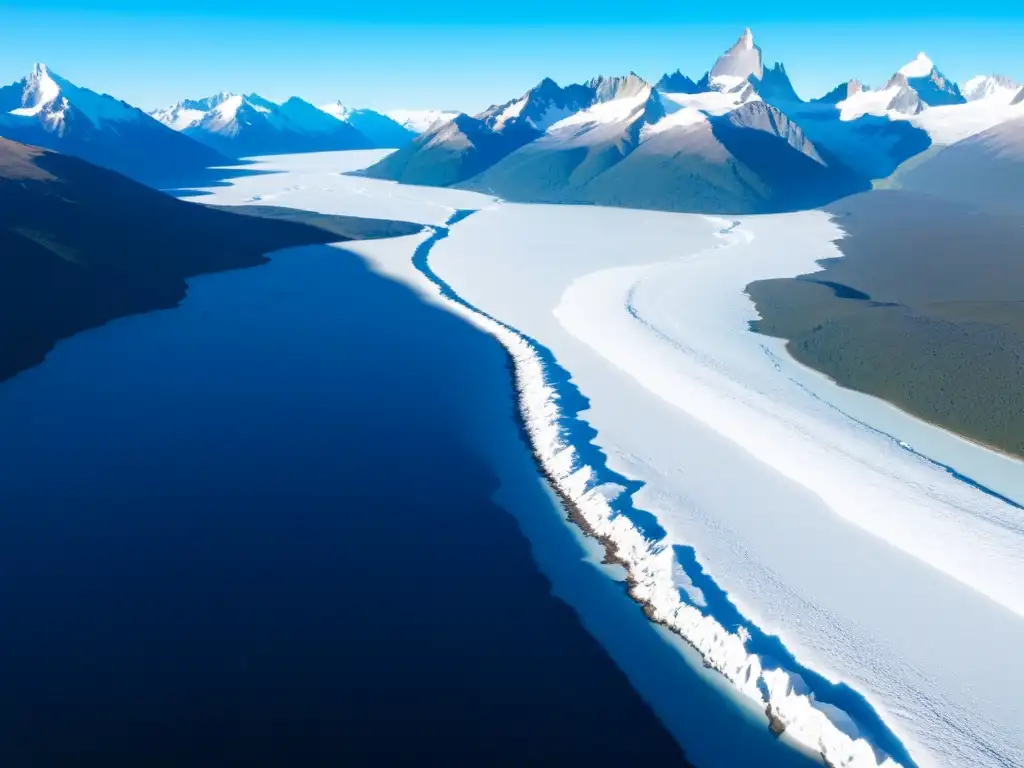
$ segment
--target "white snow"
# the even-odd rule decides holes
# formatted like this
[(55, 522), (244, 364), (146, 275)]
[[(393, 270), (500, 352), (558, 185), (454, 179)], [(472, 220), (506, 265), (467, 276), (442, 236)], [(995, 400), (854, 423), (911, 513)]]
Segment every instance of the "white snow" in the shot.
[(901, 446), (900, 440), (1017, 499), (1024, 499), (1023, 464), (989, 452), (795, 365), (779, 342), (747, 331), (754, 310), (742, 290), (753, 279), (812, 271), (817, 259), (840, 255), (831, 241), (841, 233), (824, 212), (740, 218), (738, 224), (686, 215), (589, 207), (509, 205), (457, 190), (423, 189), (336, 174), (340, 169), (366, 166), (383, 152), (275, 157), (262, 165), (287, 172), (237, 179), (231, 187), (214, 189), (213, 203), (240, 204), (255, 198), (309, 210), (442, 223), (454, 208), (480, 208), (435, 247), (430, 264), (460, 295), (510, 327), (450, 306), (498, 338), (512, 353), (530, 437), (550, 473), (595, 529), (612, 539), (636, 580), (634, 591), (758, 707), (769, 703), (791, 737), (821, 752), (835, 765), (877, 765), (880, 761), (842, 713), (807, 696), (799, 679), (749, 652), (745, 635), (731, 633), (680, 596), (679, 568), (672, 549), (646, 541), (626, 518), (613, 515), (607, 501), (617, 490), (600, 483), (559, 430), (560, 407), (535, 350), (514, 328), (540, 341), (570, 373), (591, 406), (582, 416), (594, 427), (611, 469), (644, 483), (632, 504), (655, 515), (672, 543), (693, 546), (702, 565), (747, 617), (782, 640), (802, 664), (862, 692), (922, 765), (1024, 765), (1024, 666), (1017, 661), (1024, 642), (1024, 523), (1021, 513), (959, 481)]
[(347, 122), (350, 115), (355, 110), (337, 101), (324, 105), (320, 106), (319, 109), (341, 121)]
[(8, 113), (15, 117), (35, 117), (43, 120), (51, 130), (62, 128), (64, 115), (69, 106), (73, 108), (97, 127), (108, 121), (112, 122), (137, 120), (141, 113), (108, 95), (100, 94), (77, 86), (49, 70), (45, 64), (37, 63), (25, 81), (22, 99), (22, 107), (12, 110)]
[(233, 94), (214, 106), (210, 111), (206, 113), (201, 122), (203, 129), (211, 133), (233, 135), (238, 129), (235, 117), (245, 101), (245, 96)]
[(981, 98), (962, 104), (926, 107), (918, 115), (908, 115), (888, 108), (892, 101), (900, 92), (900, 86), (893, 85), (879, 91), (865, 90), (852, 95), (836, 105), (840, 112), (840, 119), (844, 121), (854, 120), (864, 115), (885, 116), (892, 120), (907, 120), (928, 133), (935, 146), (946, 146), (1017, 117), (1024, 117), (1024, 105), (1011, 105), (1013, 95), (997, 92), (986, 98)]
[(60, 88), (50, 75), (48, 70), (44, 64), (38, 63), (33, 66), (32, 72), (27, 79), (22, 99), (23, 107), (11, 110), (10, 114), (21, 116), (34, 116), (47, 106), (57, 100), (60, 95)]
[(207, 113), (200, 109), (190, 108), (179, 104), (169, 108), (158, 110), (150, 113), (153, 118), (176, 131), (181, 131), (198, 124)]
[(494, 122), (496, 128), (500, 129), (508, 121), (519, 117), (528, 102), (528, 96), (524, 96), (510, 104), (497, 115)]
[(752, 32), (748, 27), (734, 45), (716, 61), (710, 72), (713, 83), (717, 80), (726, 84), (730, 82), (719, 78), (730, 78), (741, 81), (753, 76), (759, 79), (763, 77), (763, 71), (761, 51), (754, 43)]
[(641, 132), (641, 142), (651, 136), (667, 131), (679, 128), (687, 128), (698, 125), (709, 123), (705, 112), (695, 108), (682, 108), (668, 114), (663, 118), (652, 125), (645, 125)]
[(891, 119), (906, 119), (907, 116), (894, 110), (890, 110), (889, 106), (902, 89), (897, 85), (892, 85), (880, 90), (862, 90), (850, 95), (847, 99), (840, 101), (836, 106), (840, 111), (840, 119), (844, 121), (854, 120), (864, 115), (887, 116)]
[(969, 137), (1012, 119), (1024, 117), (1024, 104), (1012, 105), (996, 96), (962, 104), (934, 107), (930, 107), (912, 118), (911, 122), (927, 132), (936, 146), (945, 146)]
[[(822, 212), (747, 219), (716, 248), (710, 234), (726, 226), (689, 216), (603, 209), (504, 205), (473, 215), (437, 246), (431, 264), (462, 296), (549, 347), (592, 403), (586, 415), (617, 472), (646, 483), (633, 503), (655, 514), (673, 542), (694, 545), (704, 567), (758, 625), (780, 637), (812, 669), (855, 686), (878, 708), (921, 764), (996, 766), (1024, 760), (1024, 728), (1018, 692), (1024, 684), (1024, 666), (1012, 661), (1024, 636), (1024, 524), (1018, 511), (980, 493), (830, 406), (831, 393), (848, 413), (913, 439), (916, 450), (942, 458), (969, 455), (1007, 490), (1021, 489), (1022, 466), (894, 411), (879, 419), (877, 401), (840, 390), (823, 379), (808, 392), (805, 376), (776, 343), (745, 330), (753, 311), (742, 290), (753, 279), (812, 271), (818, 258), (839, 255), (830, 241), (840, 233)], [(665, 552), (637, 555), (644, 587), (662, 607), (658, 615), (675, 616), (721, 670), (749, 694), (760, 662), (743, 652), (741, 640), (717, 629), (711, 641), (676, 603), (669, 556)], [(806, 698), (785, 696), (775, 687), (776, 711), (801, 712), (790, 732), (817, 747), (835, 737)], [(833, 744), (838, 756), (855, 745)], [(769, 688), (780, 683), (767, 673)]]
[(762, 100), (753, 89), (749, 88), (739, 92), (721, 91), (713, 91), (695, 94), (661, 93), (662, 103), (667, 113), (671, 113), (681, 108), (687, 108), (700, 111), (712, 116), (720, 116), (732, 111), (746, 103)]
[(550, 135), (563, 134), (569, 132), (578, 132), (583, 126), (606, 125), (624, 123), (637, 115), (651, 96), (652, 90), (648, 85), (636, 95), (618, 98), (596, 104), (590, 108), (576, 112), (550, 126), (546, 132)]
[(929, 76), (934, 68), (934, 64), (925, 53), (919, 52), (914, 60), (900, 68), (899, 73), (908, 78), (917, 78)]
[(200, 202), (215, 202), (219, 205), (265, 204), (326, 213), (343, 213), (354, 216), (399, 220), (435, 225), (443, 223), (454, 209), (474, 209), (493, 204), (493, 198), (468, 191), (439, 188), (405, 186), (393, 182), (342, 174), (370, 166), (395, 150), (359, 150), (270, 156), (246, 166), (246, 170), (272, 171), (264, 175), (247, 175), (232, 179), (230, 186), (211, 188), (215, 198), (205, 194), (194, 199)]
[(968, 80), (961, 89), (964, 97), (969, 101), (987, 100), (991, 99), (1006, 104), (1010, 104), (1020, 90), (1021, 86), (1009, 78), (996, 75), (979, 75)]
[(436, 123), (449, 121), (461, 113), (456, 111), (434, 110), (421, 110), (397, 109), (386, 113), (389, 117), (408, 129), (418, 133), (423, 133)]

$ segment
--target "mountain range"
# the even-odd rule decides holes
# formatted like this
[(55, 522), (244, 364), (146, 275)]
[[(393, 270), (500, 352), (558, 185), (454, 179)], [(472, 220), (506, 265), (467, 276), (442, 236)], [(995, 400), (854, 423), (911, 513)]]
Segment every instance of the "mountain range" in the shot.
[[(166, 185), (212, 167), (235, 164), (236, 159), (259, 155), (334, 150), (401, 147), (415, 137), (416, 131), (383, 114), (371, 110), (347, 108), (336, 102), (321, 109), (295, 96), (279, 104), (253, 94), (243, 95), (223, 93), (197, 100), (185, 100), (167, 108), (148, 113), (108, 95), (83, 88), (54, 73), (45, 64), (36, 64), (25, 78), (0, 89), (0, 137), (76, 156), (148, 183)], [(424, 120), (417, 112), (403, 117), (413, 125)], [(443, 115), (437, 112), (431, 121)]]
[(415, 134), (386, 115), (366, 109), (351, 109), (338, 102), (320, 108), (295, 96), (279, 104), (254, 94), (243, 95), (224, 92), (204, 99), (182, 101), (170, 107), (152, 112), (151, 116), (162, 124), (232, 157), (241, 157), (302, 152), (400, 147), (410, 142)]
[(157, 180), (230, 162), (229, 157), (207, 146), (197, 143), (154, 120), (144, 112), (113, 97), (81, 88), (52, 72), (44, 64), (36, 64), (26, 77), (6, 87), (0, 87), (0, 136), (13, 140), (74, 155), (142, 180)]
[(766, 65), (749, 29), (696, 80), (678, 71), (664, 75), (653, 86), (635, 74), (599, 78), (563, 87), (547, 78), (521, 96), (471, 116), (463, 114), (433, 125), (406, 146), (362, 172), (366, 175), (414, 184), (465, 187), (516, 201), (590, 203), (673, 210), (739, 213), (793, 210), (821, 204), (869, 187), (927, 149), (935, 150), (1023, 115), (1024, 89), (1006, 78), (985, 75), (967, 82), (964, 93), (921, 52), (875, 91), (852, 79), (820, 98), (805, 101), (797, 93), (783, 64)]
[[(562, 86), (547, 77), (523, 94), (473, 115), (435, 110), (399, 110), (386, 114), (333, 102), (319, 107), (295, 96), (277, 104), (256, 94), (221, 93), (146, 113), (113, 97), (82, 88), (37, 64), (26, 78), (0, 89), (0, 136), (74, 155), (155, 185), (213, 166), (236, 165), (239, 158), (282, 153), (379, 148), (397, 149), (362, 174), (414, 184), (464, 187), (519, 201), (589, 203), (687, 211), (734, 213), (783, 211), (821, 205), (884, 180), (942, 178), (973, 161), (972, 176), (983, 189), (990, 172), (1000, 176), (999, 189), (1014, 187), (993, 164), (1012, 165), (1019, 129), (997, 130), (1024, 117), (1024, 88), (1006, 77), (980, 74), (960, 86), (946, 77), (923, 52), (899, 69), (877, 90), (851, 78), (817, 99), (800, 98), (783, 63), (768, 64), (749, 29), (697, 79), (675, 70), (652, 83), (633, 73)], [(954, 152), (945, 151), (976, 135), (978, 140)], [(959, 154), (973, 160), (953, 162)]]

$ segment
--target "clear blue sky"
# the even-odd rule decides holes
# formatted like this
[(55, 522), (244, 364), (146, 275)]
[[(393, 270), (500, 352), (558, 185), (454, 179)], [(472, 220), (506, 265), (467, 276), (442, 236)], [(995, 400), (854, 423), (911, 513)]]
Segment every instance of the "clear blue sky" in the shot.
[(634, 70), (651, 80), (676, 67), (696, 78), (750, 25), (768, 61), (783, 60), (802, 96), (817, 96), (851, 76), (876, 85), (923, 49), (949, 77), (961, 81), (975, 74), (995, 72), (1024, 80), (1024, 2), (992, 0), (976, 4), (943, 0), (789, 0), (782, 2), (743, 0), (684, 3), (647, 0), (467, 0), (411, 1), (288, 0), (0, 0), (0, 83), (20, 79), (37, 59), (79, 85), (112, 94), (147, 109), (224, 90), (254, 92), (278, 101), (294, 94), (318, 103), (339, 99), (350, 105), (381, 109), (438, 107), (471, 111), (514, 97), (547, 75), (563, 83)]

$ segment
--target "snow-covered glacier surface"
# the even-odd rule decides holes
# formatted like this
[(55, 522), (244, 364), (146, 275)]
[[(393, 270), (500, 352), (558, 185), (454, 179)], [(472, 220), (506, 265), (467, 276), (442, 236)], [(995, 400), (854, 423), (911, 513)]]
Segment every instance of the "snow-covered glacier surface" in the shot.
[[(743, 692), (768, 704), (795, 738), (825, 752), (831, 763), (873, 764), (904, 747), (918, 764), (1003, 766), (1024, 764), (1024, 668), (1015, 654), (1024, 638), (1024, 512), (1011, 501), (1019, 492), (1024, 465), (960, 440), (871, 399), (842, 391), (820, 376), (812, 383), (777, 343), (746, 330), (756, 314), (742, 290), (751, 280), (813, 272), (816, 259), (840, 255), (831, 242), (841, 235), (827, 215), (816, 212), (725, 221), (678, 215), (593, 208), (500, 205), (483, 210), (457, 226), (435, 250), (430, 263), (460, 296), (548, 349), (590, 403), (581, 417), (593, 427), (610, 471), (643, 484), (630, 499), (637, 525), (608, 518), (636, 562), (643, 592), (659, 619), (676, 626)], [(997, 485), (1009, 503), (948, 472), (969, 461), (978, 485)], [(913, 426), (913, 451), (901, 435)], [(887, 725), (900, 740), (893, 747)]]
[(780, 342), (747, 331), (755, 310), (742, 291), (751, 280), (812, 272), (816, 259), (839, 255), (831, 242), (841, 234), (825, 214), (809, 213), (720, 221), (697, 216), (588, 207), (509, 205), (472, 193), (414, 188), (337, 174), (375, 160), (369, 153), (334, 153), (267, 160), (280, 174), (243, 178), (215, 191), (213, 202), (281, 205), (323, 212), (407, 219), (445, 229), (446, 238), (422, 236), (351, 246), (383, 273), (410, 284), (493, 335), (508, 349), (515, 365), (524, 419), (544, 472), (590, 530), (608, 544), (632, 575), (631, 590), (655, 619), (681, 634), (755, 708), (769, 711), (774, 725), (835, 765), (1024, 765), (1024, 666), (1018, 660), (1024, 641), (1024, 511), (1024, 466), (927, 425), (879, 401), (844, 390), (791, 361)]

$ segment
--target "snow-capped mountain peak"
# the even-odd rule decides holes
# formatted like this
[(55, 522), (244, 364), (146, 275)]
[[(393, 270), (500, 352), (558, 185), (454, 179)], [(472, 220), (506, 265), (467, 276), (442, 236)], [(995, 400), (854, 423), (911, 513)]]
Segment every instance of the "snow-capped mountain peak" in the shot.
[(890, 83), (894, 83), (901, 78), (914, 90), (922, 103), (929, 106), (943, 106), (955, 104), (962, 104), (965, 100), (956, 83), (946, 78), (938, 69), (930, 58), (922, 52), (912, 61), (902, 67), (894, 76)]
[(175, 133), (140, 110), (114, 97), (81, 87), (62, 77), (42, 63), (36, 63), (24, 78), (0, 89), (0, 136), (17, 141), (78, 156), (95, 163), (143, 180), (165, 179), (225, 161), (226, 157)]
[(319, 109), (334, 118), (353, 127), (369, 139), (375, 147), (396, 148), (404, 146), (415, 138), (416, 132), (388, 116), (370, 109), (358, 109), (347, 106), (339, 100), (319, 107)]
[(968, 80), (961, 89), (964, 97), (969, 101), (977, 101), (991, 99), (1010, 103), (1022, 87), (1010, 78), (998, 75), (979, 75)]
[(903, 75), (909, 79), (913, 78), (928, 77), (936, 67), (931, 59), (923, 52), (919, 52), (913, 60), (900, 68), (899, 73)]
[(650, 85), (642, 78), (634, 72), (630, 72), (627, 76), (598, 76), (588, 82), (587, 86), (594, 90), (595, 102), (599, 103), (621, 98), (628, 98), (640, 95), (650, 89)]
[[(12, 108), (5, 105), (3, 111), (16, 118), (35, 118), (46, 130), (61, 133), (71, 109), (97, 128), (105, 121), (119, 121), (136, 120), (143, 116), (141, 112), (110, 96), (96, 93), (87, 89), (78, 87), (55, 73), (42, 63), (36, 63), (27, 76), (20, 81), (2, 90), (9, 92), (13, 89), (20, 91), (17, 98), (18, 104)], [(5, 97), (0, 103), (7, 102)]]
[(439, 122), (448, 122), (461, 113), (448, 110), (418, 110), (400, 109), (391, 111), (385, 114), (403, 127), (415, 133), (424, 133), (433, 125)]
[(11, 114), (29, 116), (37, 114), (46, 107), (60, 98), (60, 88), (56, 81), (52, 78), (46, 65), (42, 63), (35, 63), (30, 73), (26, 78), (22, 96), (22, 107), (11, 111)]
[(338, 104), (322, 109), (298, 97), (291, 97), (279, 104), (254, 93), (242, 94), (223, 92), (201, 99), (185, 100), (167, 109), (154, 111), (151, 115), (163, 124), (230, 156), (241, 157), (281, 153), (369, 148), (373, 143), (347, 120), (340, 117), (342, 105)]
[(323, 105), (318, 108), (339, 120), (347, 122), (349, 117), (357, 111), (339, 101), (335, 101), (328, 104)]
[(723, 87), (730, 89), (741, 81), (746, 80), (752, 76), (760, 80), (763, 76), (763, 69), (761, 49), (755, 44), (752, 32), (748, 27), (741, 35), (735, 44), (719, 57), (710, 71), (711, 82), (719, 88)]

